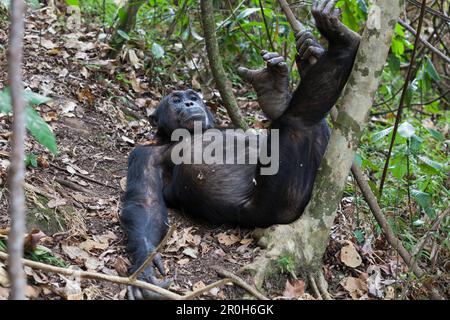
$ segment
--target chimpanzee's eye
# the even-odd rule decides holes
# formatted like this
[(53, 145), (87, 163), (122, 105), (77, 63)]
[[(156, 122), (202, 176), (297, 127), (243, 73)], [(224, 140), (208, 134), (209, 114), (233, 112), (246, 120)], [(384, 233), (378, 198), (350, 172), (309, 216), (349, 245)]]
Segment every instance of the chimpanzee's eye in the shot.
[(181, 101), (182, 100), (176, 97), (174, 99), (173, 97), (173, 102), (176, 104), (180, 103)]
[(197, 101), (199, 99), (195, 96), (191, 96), (191, 100), (193, 101)]

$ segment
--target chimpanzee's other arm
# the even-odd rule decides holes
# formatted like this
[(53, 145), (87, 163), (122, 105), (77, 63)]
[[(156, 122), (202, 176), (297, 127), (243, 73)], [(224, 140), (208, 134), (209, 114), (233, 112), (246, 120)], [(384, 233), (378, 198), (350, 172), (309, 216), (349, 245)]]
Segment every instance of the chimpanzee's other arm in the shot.
[[(129, 158), (128, 172), (127, 177), (127, 185), (121, 217), (121, 222), (128, 238), (127, 243), (127, 247), (132, 259), (132, 267), (130, 272), (137, 270), (159, 243), (167, 232), (168, 226), (167, 209), (163, 197), (163, 175), (162, 160), (164, 156), (166, 147), (162, 146), (139, 146), (133, 150)], [(170, 284), (170, 280), (162, 281), (158, 280), (155, 275), (154, 266), (158, 269), (161, 275), (165, 274), (162, 260), (158, 254), (154, 259), (154, 265), (147, 268), (138, 278), (165, 288)], [(128, 287), (128, 294), (130, 299), (146, 299), (157, 298), (152, 292), (133, 287)]]
[[(315, 123), (322, 120), (336, 102), (350, 74), (359, 43), (359, 36), (355, 33), (347, 28), (339, 19), (339, 10), (334, 8), (337, 0), (323, 0), (314, 2), (312, 12), (318, 29), (324, 37), (328, 40), (329, 46), (325, 53), (314, 66), (310, 66), (293, 95), (288, 109), (284, 114), (290, 116), (299, 116), (305, 121)], [(306, 62), (307, 55), (302, 54), (300, 47), (299, 54), (303, 59), (299, 58), (298, 62), (299, 68)], [(303, 37), (304, 47), (307, 49), (311, 47), (311, 40), (305, 41)], [(302, 42), (302, 37), (298, 37), (298, 41)]]

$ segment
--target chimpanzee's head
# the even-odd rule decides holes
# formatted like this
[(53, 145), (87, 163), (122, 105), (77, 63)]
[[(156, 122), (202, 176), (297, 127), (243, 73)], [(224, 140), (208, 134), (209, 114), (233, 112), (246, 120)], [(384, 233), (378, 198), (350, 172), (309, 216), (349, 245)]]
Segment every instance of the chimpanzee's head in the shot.
[(175, 129), (182, 128), (193, 130), (195, 121), (198, 121), (202, 123), (202, 129), (212, 128), (214, 125), (214, 118), (213, 116), (198, 94), (193, 90), (189, 89), (185, 91), (175, 91), (164, 97), (155, 111), (150, 117), (151, 121), (157, 126), (159, 131), (169, 136)]

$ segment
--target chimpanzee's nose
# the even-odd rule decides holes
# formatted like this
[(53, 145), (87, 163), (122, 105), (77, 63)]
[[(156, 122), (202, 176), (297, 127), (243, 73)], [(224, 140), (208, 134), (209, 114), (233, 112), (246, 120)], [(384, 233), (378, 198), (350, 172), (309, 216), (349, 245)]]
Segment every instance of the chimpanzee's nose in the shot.
[(194, 105), (195, 104), (191, 101), (187, 101), (189, 102), (185, 102), (185, 105), (188, 107), (190, 107)]

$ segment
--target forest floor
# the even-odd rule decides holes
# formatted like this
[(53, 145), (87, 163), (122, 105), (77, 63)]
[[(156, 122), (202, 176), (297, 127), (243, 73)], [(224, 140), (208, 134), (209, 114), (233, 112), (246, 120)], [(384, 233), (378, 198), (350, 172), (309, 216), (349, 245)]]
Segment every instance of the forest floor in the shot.
[[(27, 16), (26, 25), (24, 67), (24, 81), (27, 88), (53, 99), (50, 103), (38, 106), (37, 110), (51, 127), (56, 136), (59, 152), (55, 157), (29, 136), (26, 143), (27, 154), (37, 154), (37, 167), (27, 167), (26, 182), (29, 233), (33, 231), (35, 241), (47, 248), (47, 263), (63, 262), (67, 266), (109, 274), (125, 276), (130, 263), (125, 248), (126, 241), (119, 222), (122, 195), (124, 190), (128, 156), (135, 145), (151, 141), (154, 130), (146, 119), (163, 95), (172, 88), (184, 88), (191, 84), (177, 83), (165, 87), (151, 83), (136, 55), (128, 53), (119, 61), (107, 60), (104, 56), (106, 48), (103, 40), (99, 40), (99, 25), (83, 25), (79, 30), (66, 30), (54, 14), (44, 9)], [(371, 237), (370, 224), (366, 226), (366, 241), (358, 245), (353, 233), (357, 223), (362, 230), (369, 217), (362, 214), (358, 222), (355, 214), (358, 209), (351, 196), (343, 199), (324, 262), (325, 274), (330, 286), (330, 293), (338, 299), (392, 298), (397, 272), (403, 273), (406, 267), (389, 247), (382, 236)], [(251, 236), (251, 230), (221, 226), (212, 226), (193, 220), (179, 212), (170, 211), (170, 222), (177, 228), (162, 252), (166, 269), (175, 282), (169, 289), (179, 294), (200, 288), (221, 279), (211, 267), (215, 265), (235, 273), (262, 252)], [(30, 297), (36, 299), (126, 299), (126, 287), (106, 282), (83, 280), (80, 285), (72, 279), (27, 268)], [(10, 149), (11, 117), (0, 114), (0, 242), (8, 226), (8, 193), (5, 188)], [(272, 298), (289, 299), (308, 299), (302, 279), (294, 280), (287, 277), (269, 283), (278, 283), (267, 288), (267, 295)], [(231, 299), (241, 297), (245, 292), (232, 284), (205, 293), (200, 299)], [(6, 60), (7, 32), (0, 27), (0, 90), (7, 85)], [(244, 113), (257, 119), (264, 124), (255, 102), (240, 100)], [(7, 296), (4, 264), (0, 262), (0, 299)], [(222, 112), (215, 110), (221, 126), (228, 122)]]

